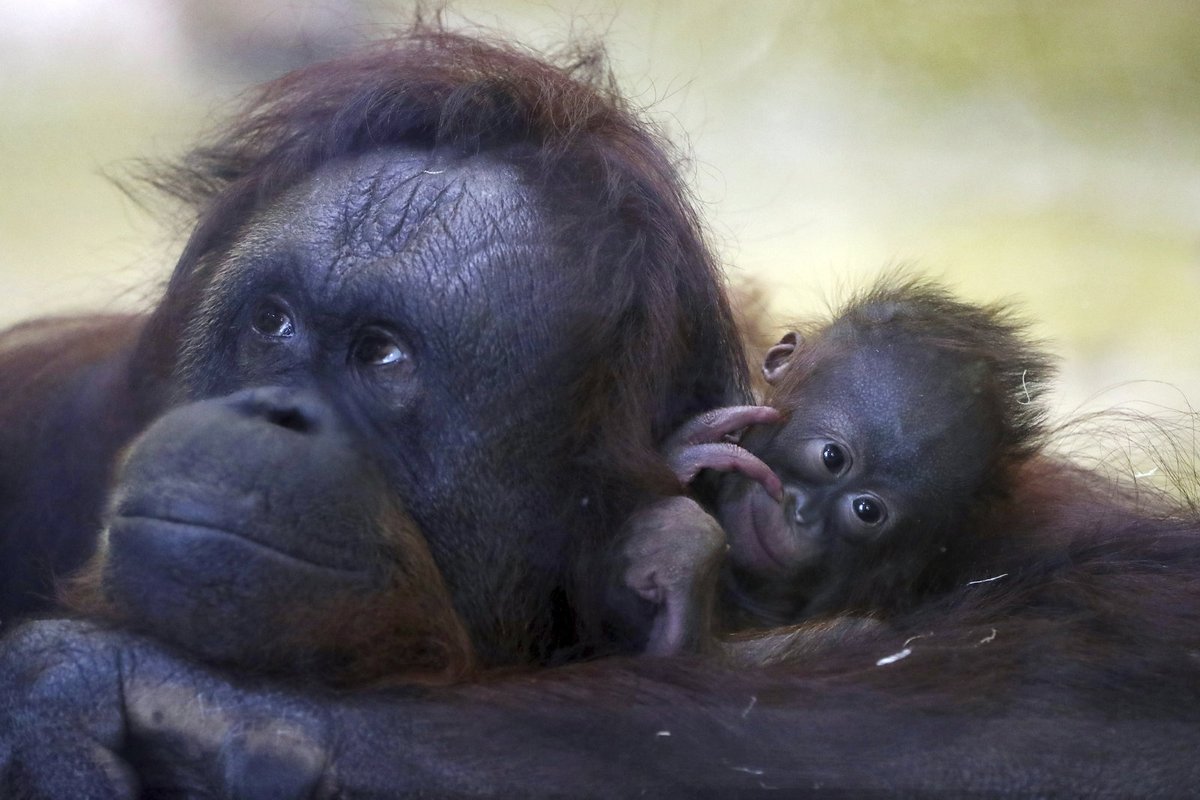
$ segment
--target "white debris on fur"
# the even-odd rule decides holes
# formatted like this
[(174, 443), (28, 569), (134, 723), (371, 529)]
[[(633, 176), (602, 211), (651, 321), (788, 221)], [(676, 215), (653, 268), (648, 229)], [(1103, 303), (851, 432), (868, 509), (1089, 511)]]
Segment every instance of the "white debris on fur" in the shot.
[(907, 649), (911, 643), (917, 640), (925, 638), (931, 637), (935, 634), (931, 631), (930, 633), (914, 635), (915, 636), (910, 637), (903, 643), (902, 648)]
[(1007, 577), (1008, 573), (1005, 573), (988, 578), (982, 579), (967, 582), (965, 585), (969, 586), (988, 583)]
[(765, 770), (756, 768), (735, 766), (730, 768), (734, 771), (743, 772), (751, 775), (760, 776), (764, 774)]
[(659, 737), (667, 737), (671, 736), (671, 732), (667, 730), (657, 731), (656, 736)]
[(983, 644), (988, 643), (994, 641), (997, 635), (997, 629), (992, 628), (990, 634), (979, 641), (979, 644)]
[(745, 719), (750, 713), (755, 706), (757, 701), (757, 695), (752, 695), (749, 703), (740, 716)]
[(883, 666), (891, 664), (906, 658), (912, 654), (912, 650), (906, 647), (897, 653), (879, 659), (876, 663), (877, 666)]

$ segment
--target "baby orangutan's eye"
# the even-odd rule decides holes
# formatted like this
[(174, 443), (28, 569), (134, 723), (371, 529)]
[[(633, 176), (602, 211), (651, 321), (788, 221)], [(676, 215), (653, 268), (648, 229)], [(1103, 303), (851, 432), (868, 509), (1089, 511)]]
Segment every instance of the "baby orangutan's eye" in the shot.
[(880, 524), (886, 517), (886, 509), (880, 500), (868, 495), (859, 495), (852, 500), (852, 509), (856, 517), (865, 524), (874, 526)]
[(838, 445), (832, 442), (824, 445), (821, 454), (821, 460), (826, 469), (833, 475), (838, 475), (844, 470), (847, 460), (843, 449)]

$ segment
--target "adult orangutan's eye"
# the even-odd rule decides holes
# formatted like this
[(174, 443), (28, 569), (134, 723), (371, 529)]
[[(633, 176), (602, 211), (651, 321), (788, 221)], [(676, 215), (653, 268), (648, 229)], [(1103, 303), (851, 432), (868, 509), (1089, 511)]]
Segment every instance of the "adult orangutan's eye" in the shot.
[(382, 367), (402, 364), (410, 359), (410, 354), (407, 348), (388, 332), (378, 329), (370, 329), (361, 335), (355, 343), (352, 350), (352, 359), (363, 366)]
[(295, 327), (289, 311), (280, 301), (268, 298), (259, 302), (252, 313), (251, 320), (251, 325), (254, 331), (263, 336), (273, 338), (288, 338), (294, 335)]
[(821, 452), (821, 459), (822, 463), (829, 472), (834, 475), (838, 475), (842, 472), (846, 465), (847, 460), (844, 452), (840, 446), (832, 442), (825, 444)]

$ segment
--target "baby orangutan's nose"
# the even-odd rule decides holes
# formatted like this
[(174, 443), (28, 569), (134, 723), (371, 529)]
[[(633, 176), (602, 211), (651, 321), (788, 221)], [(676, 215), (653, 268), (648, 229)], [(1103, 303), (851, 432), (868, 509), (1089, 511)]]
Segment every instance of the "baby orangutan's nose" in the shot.
[(785, 517), (795, 524), (808, 525), (816, 521), (819, 517), (819, 505), (815, 497), (809, 492), (793, 486), (789, 486), (784, 489), (784, 498), (783, 505)]

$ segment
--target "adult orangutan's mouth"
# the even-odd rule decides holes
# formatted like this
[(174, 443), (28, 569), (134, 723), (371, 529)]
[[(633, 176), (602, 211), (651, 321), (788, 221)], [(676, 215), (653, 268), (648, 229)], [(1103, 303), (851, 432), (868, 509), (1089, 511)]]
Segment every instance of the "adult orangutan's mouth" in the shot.
[(226, 541), (232, 546), (245, 549), (272, 560), (285, 562), (291, 567), (343, 574), (363, 574), (365, 570), (336, 566), (319, 562), (298, 554), (290, 552), (231, 528), (169, 516), (142, 514), (119, 514), (113, 517), (109, 525), (109, 534), (141, 536), (171, 537), (177, 541)]

